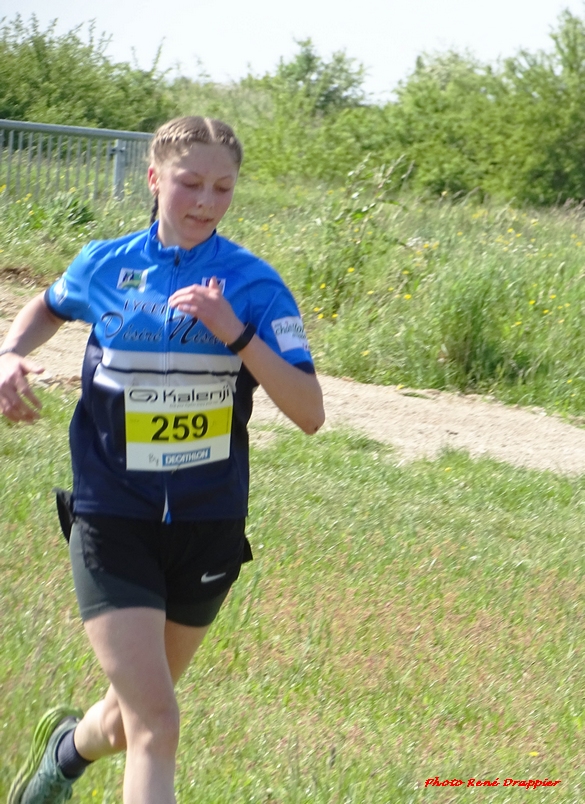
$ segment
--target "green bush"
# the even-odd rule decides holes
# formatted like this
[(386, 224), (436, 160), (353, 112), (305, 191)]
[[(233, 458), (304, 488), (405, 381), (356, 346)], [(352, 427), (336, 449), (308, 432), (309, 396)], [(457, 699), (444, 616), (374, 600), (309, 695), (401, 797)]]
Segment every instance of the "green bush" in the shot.
[(164, 75), (158, 69), (156, 61), (149, 71), (138, 70), (125, 63), (111, 63), (106, 54), (108, 39), (104, 36), (96, 37), (93, 24), (88, 25), (87, 42), (81, 36), (81, 26), (60, 36), (55, 33), (56, 21), (42, 31), (34, 14), (26, 24), (18, 14), (12, 21), (6, 22), (0, 30), (0, 118), (50, 123), (130, 130), (150, 130), (176, 112)]

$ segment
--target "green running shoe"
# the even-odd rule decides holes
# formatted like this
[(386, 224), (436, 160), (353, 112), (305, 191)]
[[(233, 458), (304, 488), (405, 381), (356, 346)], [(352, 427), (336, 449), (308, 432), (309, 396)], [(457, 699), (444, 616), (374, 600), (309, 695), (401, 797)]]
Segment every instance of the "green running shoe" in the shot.
[(8, 795), (7, 804), (60, 804), (70, 799), (72, 795), (72, 784), (77, 780), (65, 778), (58, 766), (56, 759), (56, 750), (61, 737), (78, 723), (82, 716), (80, 711), (64, 706), (59, 706), (45, 713), (36, 727), (28, 756), (13, 782)]

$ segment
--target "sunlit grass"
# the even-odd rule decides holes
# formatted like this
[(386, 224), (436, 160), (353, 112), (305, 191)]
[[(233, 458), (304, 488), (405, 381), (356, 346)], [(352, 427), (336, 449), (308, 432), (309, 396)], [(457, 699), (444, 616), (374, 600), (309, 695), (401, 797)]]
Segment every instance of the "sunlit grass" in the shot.
[[(256, 560), (247, 567), (179, 689), (183, 721), (177, 788), (181, 802), (324, 802), (371, 804), (427, 801), (426, 778), (561, 779), (554, 800), (572, 804), (583, 799), (582, 596), (585, 484), (583, 480), (515, 469), (489, 460), (473, 461), (460, 453), (445, 453), (440, 460), (398, 465), (390, 449), (361, 437), (327, 433), (308, 439), (294, 432), (275, 430), (276, 437), (252, 453), (252, 510), (248, 528)], [(66, 425), (74, 401), (58, 392), (44, 395), (46, 416), (34, 429), (0, 424), (3, 471), (0, 480), (1, 561), (0, 586), (5, 607), (0, 687), (3, 765), (0, 774), (0, 798), (14, 767), (24, 756), (31, 725), (44, 709), (60, 699), (85, 707), (104, 691), (104, 682), (84, 638), (77, 614), (65, 547), (53, 510), (51, 486), (68, 484)], [(117, 758), (94, 766), (78, 786), (79, 801), (118, 802), (123, 762)], [(515, 801), (522, 791), (501, 787), (481, 791), (486, 801)]]
[[(290, 181), (264, 183), (250, 176), (244, 177), (220, 231), (273, 263), (293, 290), (302, 309), (319, 371), (367, 382), (489, 393), (504, 401), (545, 407), (549, 411), (582, 416), (585, 412), (585, 379), (580, 355), (585, 351), (585, 331), (580, 322), (585, 299), (583, 263), (585, 252), (585, 226), (581, 209), (523, 210), (496, 204), (480, 205), (474, 198), (427, 200), (401, 194), (392, 187), (393, 172), (376, 171), (365, 166), (348, 178), (347, 187), (301, 184)], [(26, 214), (26, 200), (6, 207), (5, 237), (0, 252), (0, 271), (9, 276), (45, 284), (54, 279), (88, 239), (114, 236), (147, 226), (149, 209), (130, 201), (95, 210), (94, 220), (76, 225), (63, 222), (61, 210), (52, 209), (51, 226), (33, 224), (46, 219), (47, 211)]]

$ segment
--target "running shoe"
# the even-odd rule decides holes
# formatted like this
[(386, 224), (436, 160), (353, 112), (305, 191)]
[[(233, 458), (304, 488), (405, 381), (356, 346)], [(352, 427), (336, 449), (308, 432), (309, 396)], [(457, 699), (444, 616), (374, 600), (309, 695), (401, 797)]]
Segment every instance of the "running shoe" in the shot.
[(16, 776), (8, 794), (7, 804), (60, 804), (70, 799), (72, 795), (72, 786), (76, 779), (70, 779), (64, 776), (57, 764), (56, 755), (57, 747), (61, 738), (78, 723), (82, 716), (80, 711), (64, 706), (58, 706), (46, 712), (36, 727), (28, 757)]

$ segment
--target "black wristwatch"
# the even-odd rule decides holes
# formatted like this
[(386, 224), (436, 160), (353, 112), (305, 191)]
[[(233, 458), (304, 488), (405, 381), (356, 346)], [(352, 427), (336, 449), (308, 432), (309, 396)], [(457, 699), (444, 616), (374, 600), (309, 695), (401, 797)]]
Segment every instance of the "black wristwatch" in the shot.
[(232, 353), (236, 354), (249, 344), (256, 332), (255, 326), (251, 323), (247, 323), (243, 331), (237, 339), (230, 344), (226, 344), (226, 346)]

